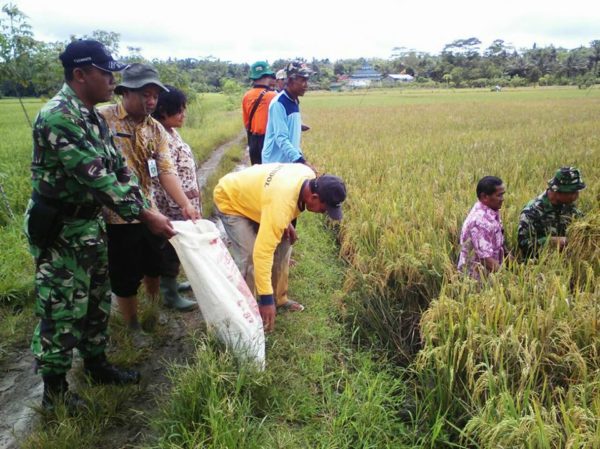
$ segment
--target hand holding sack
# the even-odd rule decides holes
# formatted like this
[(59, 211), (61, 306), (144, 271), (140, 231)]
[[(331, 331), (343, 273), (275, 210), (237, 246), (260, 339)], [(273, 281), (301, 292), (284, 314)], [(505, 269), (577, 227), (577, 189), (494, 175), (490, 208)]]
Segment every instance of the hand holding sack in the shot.
[(257, 303), (222, 240), (215, 224), (210, 221), (202, 219), (195, 222), (189, 221), (173, 221), (172, 223), (177, 233), (170, 241), (177, 253), (192, 288), (200, 309), (209, 329), (215, 331), (220, 340), (241, 359), (253, 362), (262, 370), (265, 365), (265, 340), (263, 326)]

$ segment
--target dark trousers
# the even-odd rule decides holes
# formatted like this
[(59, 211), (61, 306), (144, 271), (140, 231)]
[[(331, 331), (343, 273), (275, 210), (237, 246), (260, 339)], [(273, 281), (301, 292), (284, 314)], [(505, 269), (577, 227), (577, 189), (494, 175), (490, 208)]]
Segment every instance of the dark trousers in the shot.
[(265, 136), (260, 134), (255, 134), (248, 132), (248, 143), (250, 160), (252, 165), (258, 164), (262, 164), (262, 150), (264, 142)]
[(175, 278), (179, 275), (180, 262), (176, 252), (172, 245), (168, 241), (161, 251), (161, 267), (160, 272), (161, 276)]
[(110, 282), (113, 293), (118, 296), (125, 297), (136, 295), (144, 276), (159, 277), (162, 255), (162, 248), (167, 244), (165, 240), (151, 233), (143, 223), (134, 223), (132, 224), (107, 224), (108, 240), (108, 259)]

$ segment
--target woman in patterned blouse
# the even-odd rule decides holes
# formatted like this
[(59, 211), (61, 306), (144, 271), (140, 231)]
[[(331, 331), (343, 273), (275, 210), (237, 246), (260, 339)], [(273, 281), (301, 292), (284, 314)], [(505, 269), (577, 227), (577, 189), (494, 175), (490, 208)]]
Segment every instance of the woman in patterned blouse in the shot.
[[(191, 148), (182, 139), (176, 129), (184, 125), (186, 114), (187, 98), (181, 90), (169, 85), (169, 91), (160, 93), (157, 105), (153, 117), (160, 122), (169, 135), (169, 145), (170, 153), (184, 192), (196, 209), (201, 213), (201, 201), (196, 173), (196, 166)], [(168, 243), (163, 250), (160, 287), (164, 302), (167, 307), (174, 308), (178, 310), (190, 310), (196, 307), (196, 302), (181, 297), (178, 293), (178, 287), (176, 279), (179, 272), (180, 262), (172, 246)], [(165, 192), (158, 184), (154, 190), (154, 200), (159, 210), (172, 220), (184, 220), (181, 209)]]

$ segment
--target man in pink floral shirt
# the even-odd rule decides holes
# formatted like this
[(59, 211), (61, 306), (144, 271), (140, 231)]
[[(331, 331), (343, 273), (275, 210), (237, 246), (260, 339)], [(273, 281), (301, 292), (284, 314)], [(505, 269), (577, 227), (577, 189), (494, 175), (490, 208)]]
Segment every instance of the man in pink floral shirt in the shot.
[(460, 238), (461, 250), (458, 265), (459, 270), (476, 279), (480, 279), (482, 274), (498, 271), (507, 253), (504, 242), (503, 228), (499, 212), (504, 200), (505, 186), (501, 179), (493, 176), (486, 176), (479, 181), (476, 189), (478, 200), (472, 208), (463, 224)]

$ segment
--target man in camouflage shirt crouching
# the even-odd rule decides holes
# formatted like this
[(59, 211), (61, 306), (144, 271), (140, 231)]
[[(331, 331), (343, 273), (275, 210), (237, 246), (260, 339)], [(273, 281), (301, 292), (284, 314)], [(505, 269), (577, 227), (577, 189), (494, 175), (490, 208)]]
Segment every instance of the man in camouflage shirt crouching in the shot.
[(535, 257), (543, 246), (550, 244), (561, 250), (567, 245), (566, 229), (573, 219), (583, 216), (582, 212), (576, 208), (574, 204), (579, 195), (579, 191), (583, 190), (586, 186), (581, 177), (580, 171), (574, 167), (563, 167), (556, 171), (555, 176), (549, 180), (547, 190), (525, 206), (521, 213), (518, 229), (518, 245), (525, 258)]
[(105, 225), (100, 213), (102, 206), (107, 206), (127, 220), (139, 219), (153, 232), (168, 238), (175, 233), (167, 217), (148, 209), (149, 204), (141, 192), (136, 179), (116, 150), (106, 122), (94, 106), (110, 99), (115, 87), (114, 73), (126, 67), (115, 60), (101, 43), (93, 40), (79, 40), (69, 44), (60, 56), (65, 72), (65, 83), (59, 93), (42, 108), (36, 119), (33, 131), (32, 198), (26, 210), (25, 229), (36, 264), (35, 284), (37, 297), (35, 311), (40, 320), (33, 337), (31, 346), (36, 360), (37, 372), (42, 375), (44, 383), (43, 407), (52, 410), (58, 399), (63, 397), (69, 410), (82, 406), (84, 401), (68, 390), (66, 375), (71, 366), (73, 348), (77, 348), (84, 361), (84, 370), (92, 382), (119, 384), (139, 382), (139, 372), (116, 367), (106, 360), (105, 351), (111, 298), (108, 279)]

